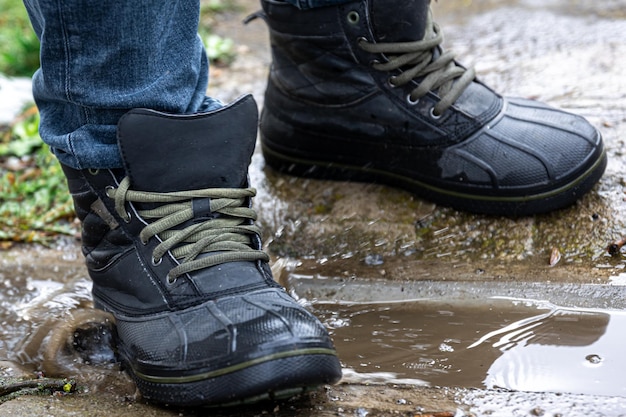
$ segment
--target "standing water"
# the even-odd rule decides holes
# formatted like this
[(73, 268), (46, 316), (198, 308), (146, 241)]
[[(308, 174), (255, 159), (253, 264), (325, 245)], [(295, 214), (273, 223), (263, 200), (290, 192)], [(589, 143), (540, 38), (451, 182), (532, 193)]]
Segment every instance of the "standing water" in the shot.
[(622, 376), (626, 373), (626, 360), (622, 356), (623, 335), (626, 330), (626, 310), (591, 307), (593, 300), (623, 299), (622, 287), (594, 285), (551, 286), (543, 284), (522, 288), (507, 283), (507, 292), (536, 297), (542, 296), (561, 301), (563, 306), (537, 298), (517, 298), (509, 296), (497, 296), (501, 288), (494, 284), (423, 282), (401, 283), (321, 278), (294, 274), (287, 280), (292, 293), (312, 306), (332, 332), (337, 349), (346, 369), (345, 379), (356, 382), (403, 383), (435, 386), (504, 389), (520, 391), (566, 393), (626, 397), (626, 385)]

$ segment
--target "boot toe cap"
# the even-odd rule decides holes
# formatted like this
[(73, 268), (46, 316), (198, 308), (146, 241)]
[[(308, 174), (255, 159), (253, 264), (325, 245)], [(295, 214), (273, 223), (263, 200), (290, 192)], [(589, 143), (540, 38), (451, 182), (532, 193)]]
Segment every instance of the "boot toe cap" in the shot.
[(604, 151), (600, 133), (582, 117), (530, 100), (522, 99), (508, 99), (501, 113), (472, 137), (458, 145), (447, 149), (439, 162), (443, 178), (476, 187), (477, 192), (496, 193), (501, 196), (540, 193), (566, 185), (582, 176), (601, 159)]
[(118, 332), (123, 343), (121, 347), (122, 355), (132, 359), (129, 364), (135, 374), (175, 379), (190, 374), (218, 375), (228, 369), (247, 366), (257, 362), (300, 352), (326, 350), (329, 354), (335, 351), (326, 331), (318, 320), (288, 296), (282, 289), (272, 288), (210, 301), (195, 307), (176, 312), (167, 312), (141, 319), (117, 319)]

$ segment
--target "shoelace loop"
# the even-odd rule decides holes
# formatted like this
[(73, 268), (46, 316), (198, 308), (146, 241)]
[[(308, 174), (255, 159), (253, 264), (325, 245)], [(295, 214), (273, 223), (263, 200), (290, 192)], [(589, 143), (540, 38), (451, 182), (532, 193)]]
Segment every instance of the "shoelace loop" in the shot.
[(373, 43), (363, 39), (359, 40), (359, 45), (365, 52), (384, 54), (387, 58), (386, 62), (377, 62), (371, 63), (374, 69), (385, 72), (402, 69), (401, 73), (393, 76), (389, 81), (395, 86), (402, 86), (414, 79), (420, 78), (419, 84), (410, 94), (408, 99), (412, 102), (416, 102), (430, 91), (437, 90), (440, 100), (434, 107), (433, 116), (441, 116), (460, 96), (467, 87), (476, 77), (475, 71), (472, 67), (467, 69), (456, 64), (452, 52), (445, 52), (435, 57), (435, 52), (443, 41), (443, 36), (437, 23), (433, 22), (430, 14), (426, 26), (426, 33), (423, 40), (411, 42), (383, 43)]
[[(179, 265), (168, 272), (168, 280), (171, 284), (181, 275), (226, 262), (241, 261), (270, 260), (266, 253), (252, 247), (252, 236), (261, 234), (260, 229), (252, 223), (257, 218), (255, 210), (245, 206), (248, 199), (256, 196), (256, 190), (252, 188), (233, 189), (229, 188), (214, 188), (166, 193), (160, 193), (130, 190), (130, 179), (126, 176), (117, 188), (111, 187), (107, 189), (107, 195), (114, 200), (116, 213), (126, 221), (130, 221), (130, 216), (126, 209), (126, 202), (143, 203), (157, 208), (136, 211), (145, 220), (152, 220), (140, 233), (139, 238), (145, 244), (150, 238), (158, 235), (161, 241), (153, 250), (153, 261), (158, 264), (168, 251), (179, 261)], [(193, 199), (209, 199), (211, 216), (201, 219), (196, 219), (192, 224), (182, 227), (184, 223), (194, 219)]]

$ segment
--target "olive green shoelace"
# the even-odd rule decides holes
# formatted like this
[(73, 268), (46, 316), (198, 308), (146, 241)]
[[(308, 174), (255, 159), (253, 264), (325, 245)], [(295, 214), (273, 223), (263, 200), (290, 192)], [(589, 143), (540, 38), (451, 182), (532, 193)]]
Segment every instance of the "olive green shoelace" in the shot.
[(433, 109), (435, 116), (440, 116), (455, 102), (467, 87), (475, 78), (475, 72), (473, 68), (466, 69), (456, 64), (453, 53), (447, 52), (435, 57), (435, 53), (444, 39), (440, 29), (429, 14), (424, 40), (412, 42), (384, 43), (371, 43), (362, 39), (359, 44), (362, 49), (370, 53), (378, 53), (383, 54), (388, 58), (387, 62), (376, 62), (372, 64), (374, 69), (385, 72), (402, 69), (401, 73), (390, 78), (390, 83), (395, 86), (405, 85), (414, 79), (420, 79), (419, 84), (410, 94), (409, 98), (412, 102), (416, 102), (430, 91), (438, 90), (440, 100)]
[[(168, 251), (179, 261), (179, 265), (170, 270), (168, 277), (170, 283), (183, 274), (227, 262), (242, 261), (269, 260), (268, 255), (262, 251), (252, 248), (252, 236), (260, 234), (260, 229), (249, 221), (256, 221), (256, 211), (245, 206), (247, 199), (255, 196), (256, 190), (252, 188), (237, 189), (219, 188), (163, 193), (136, 191), (130, 189), (130, 180), (126, 176), (117, 188), (111, 187), (107, 189), (107, 195), (114, 200), (117, 214), (126, 221), (130, 221), (130, 216), (125, 207), (126, 202), (159, 205), (155, 208), (136, 212), (149, 223), (140, 233), (140, 240), (144, 243), (157, 234), (161, 241), (153, 251), (153, 261), (158, 264)], [(180, 226), (194, 218), (192, 199), (210, 199), (210, 211), (217, 215), (204, 221), (199, 221), (185, 227)], [(199, 255), (208, 253), (211, 255), (199, 257)]]

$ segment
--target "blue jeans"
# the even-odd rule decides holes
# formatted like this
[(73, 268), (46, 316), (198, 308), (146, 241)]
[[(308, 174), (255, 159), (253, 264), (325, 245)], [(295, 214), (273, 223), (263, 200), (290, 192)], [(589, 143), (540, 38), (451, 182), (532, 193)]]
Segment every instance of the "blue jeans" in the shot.
[[(176, 114), (194, 113), (219, 108), (220, 102), (205, 95), (208, 82), (208, 62), (202, 43), (197, 34), (199, 15), (199, 0), (136, 0), (132, 1), (94, 0), (24, 0), (34, 29), (41, 41), (41, 67), (33, 76), (33, 94), (41, 115), (40, 132), (42, 138), (50, 147), (61, 163), (76, 169), (123, 167), (116, 140), (116, 125), (121, 115), (133, 108), (144, 107)], [(300, 8), (306, 8), (344, 2), (348, 0), (286, 0)]]

